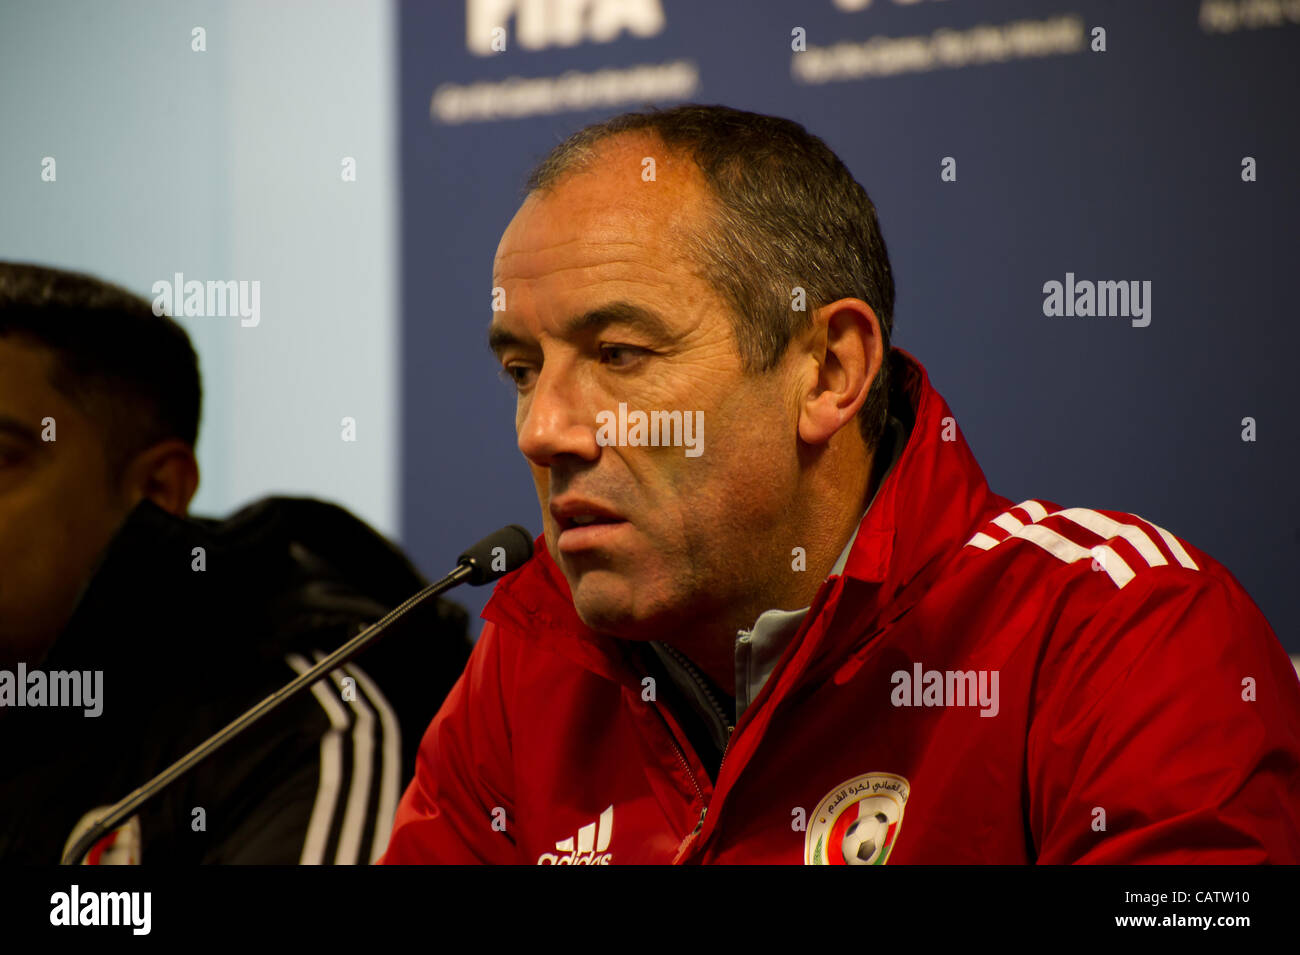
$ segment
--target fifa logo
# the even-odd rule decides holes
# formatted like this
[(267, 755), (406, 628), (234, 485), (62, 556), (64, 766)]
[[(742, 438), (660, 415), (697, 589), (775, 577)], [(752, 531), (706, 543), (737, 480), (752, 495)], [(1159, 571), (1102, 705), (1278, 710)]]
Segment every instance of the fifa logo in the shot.
[(584, 42), (609, 43), (626, 31), (636, 37), (650, 37), (663, 32), (666, 22), (660, 0), (467, 0), (466, 19), (466, 48), (475, 55), (486, 56), (505, 51), (508, 47), (507, 22), (514, 17), (515, 39), (521, 48), (528, 50), (574, 46)]

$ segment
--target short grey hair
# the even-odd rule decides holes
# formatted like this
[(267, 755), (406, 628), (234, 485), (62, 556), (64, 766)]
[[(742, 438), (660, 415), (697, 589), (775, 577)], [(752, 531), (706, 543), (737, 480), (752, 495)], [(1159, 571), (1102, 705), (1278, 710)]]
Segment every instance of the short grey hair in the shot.
[[(717, 288), (734, 310), (733, 327), (744, 369), (753, 374), (776, 367), (795, 334), (809, 326), (811, 311), (847, 296), (864, 300), (879, 318), (885, 358), (859, 414), (859, 426), (868, 449), (877, 449), (887, 421), (894, 285), (888, 256), (872, 200), (833, 151), (821, 140), (791, 120), (724, 107), (692, 104), (627, 113), (583, 128), (552, 149), (526, 180), (527, 193), (546, 192), (569, 174), (586, 169), (596, 161), (602, 141), (622, 134), (647, 132), (691, 159), (702, 173), (716, 200), (703, 234), (688, 237), (690, 251), (701, 264), (701, 276)], [(791, 297), (795, 286), (805, 289), (806, 311), (792, 310)]]

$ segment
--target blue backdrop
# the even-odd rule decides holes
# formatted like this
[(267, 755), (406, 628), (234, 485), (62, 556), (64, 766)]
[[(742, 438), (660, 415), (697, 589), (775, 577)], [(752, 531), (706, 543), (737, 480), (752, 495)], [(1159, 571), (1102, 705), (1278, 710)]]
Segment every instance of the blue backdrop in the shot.
[[(538, 502), (513, 433), (513, 397), (487, 349), (492, 257), (532, 164), (565, 135), (588, 122), (652, 102), (715, 102), (796, 119), (835, 148), (876, 203), (898, 287), (894, 342), (917, 355), (951, 405), (994, 490), (1009, 497), (1134, 512), (1181, 535), (1226, 564), (1260, 605), (1290, 653), (1300, 652), (1300, 510), (1294, 273), (1300, 203), (1293, 163), (1299, 152), (1300, 8), (1225, 0), (1160, 4), (992, 0), (764, 0), (472, 0), (448, 4), (406, 3), (399, 19), (403, 330), (402, 539), (426, 572), (441, 573), (464, 545), (507, 521), (541, 530)], [(1083, 279), (1151, 282), (1150, 320), (1044, 316), (1044, 282)], [(477, 613), (488, 594), (461, 592), (458, 597)], [(956, 160), (956, 182), (940, 179), (944, 156)], [(1243, 181), (1243, 158), (1256, 161), (1257, 181)], [(1243, 441), (1243, 418), (1255, 419), (1255, 441)]]

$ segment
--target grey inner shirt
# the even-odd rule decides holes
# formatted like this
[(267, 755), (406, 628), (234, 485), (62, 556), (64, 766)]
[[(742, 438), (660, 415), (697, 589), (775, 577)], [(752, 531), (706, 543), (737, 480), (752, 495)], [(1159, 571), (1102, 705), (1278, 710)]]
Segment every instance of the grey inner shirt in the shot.
[[(751, 629), (738, 631), (735, 642), (735, 704), (681, 652), (656, 640), (649, 643), (661, 661), (667, 673), (704, 722), (713, 743), (720, 753), (724, 750), (736, 723), (764, 686), (810, 609), (806, 607), (798, 610), (768, 610), (760, 615)], [(862, 517), (866, 514), (901, 454), (909, 435), (904, 423), (891, 414), (886, 432), (890, 442), (890, 460)], [(828, 576), (841, 574), (851, 551), (861, 524), (860, 520)]]

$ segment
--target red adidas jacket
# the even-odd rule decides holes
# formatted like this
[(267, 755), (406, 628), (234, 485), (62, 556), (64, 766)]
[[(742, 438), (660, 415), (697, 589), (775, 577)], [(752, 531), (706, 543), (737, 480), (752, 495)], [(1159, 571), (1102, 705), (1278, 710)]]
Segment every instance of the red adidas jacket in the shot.
[(1264, 617), (1230, 573), (1205, 553), (1135, 515), (1005, 500), (992, 492), (919, 362), (898, 351), (916, 422), (907, 445), (864, 519), (843, 574), (826, 580), (777, 668), (735, 727), (715, 785), (664, 703), (643, 700), (643, 674), (616, 642), (582, 625), (565, 580), (539, 538), (536, 557), (496, 586), (472, 659), (423, 738), (416, 775), (401, 801), (384, 863), (1162, 863), (1300, 862), (1300, 689), (1294, 669)]

